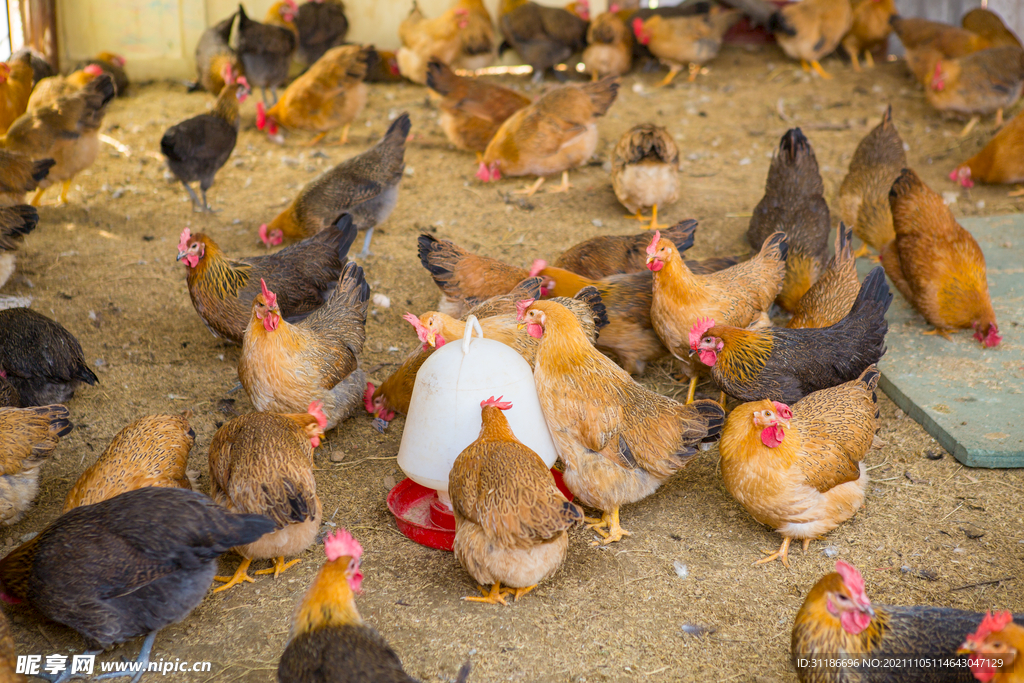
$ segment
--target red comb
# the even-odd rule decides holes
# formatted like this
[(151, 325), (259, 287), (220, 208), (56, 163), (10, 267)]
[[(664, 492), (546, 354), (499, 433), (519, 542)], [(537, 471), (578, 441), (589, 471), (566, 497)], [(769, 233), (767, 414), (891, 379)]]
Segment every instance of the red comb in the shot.
[(178, 247), (179, 252), (183, 252), (187, 250), (191, 239), (191, 233), (190, 229), (186, 226), (181, 233)]
[(840, 574), (847, 588), (855, 599), (862, 604), (871, 604), (865, 593), (865, 586), (863, 578), (859, 571), (852, 565), (840, 560), (836, 561), (836, 572)]
[(689, 335), (690, 347), (695, 350), (706, 332), (715, 326), (715, 320), (709, 317), (702, 317), (691, 327)]
[[(660, 240), (660, 231), (656, 231), (652, 240), (646, 250), (647, 255), (651, 256), (655, 254), (657, 250), (657, 246)], [(638, 19), (635, 21), (639, 21), (639, 17)]]
[(376, 388), (374, 384), (367, 382), (367, 386), (363, 396), (364, 406), (367, 411), (372, 414), (374, 410), (372, 401)]
[(262, 293), (263, 293), (267, 307), (273, 309), (276, 305), (276, 299), (277, 295), (269, 290), (266, 285), (265, 281), (261, 278)]
[(230, 85), (234, 83), (234, 77), (232, 65), (229, 63), (225, 63), (222, 69), (221, 75), (226, 84)]
[(348, 531), (343, 528), (339, 528), (336, 532), (325, 537), (324, 544), (325, 551), (328, 561), (333, 561), (341, 557), (350, 557), (359, 561), (363, 552), (361, 545)]
[(325, 428), (327, 424), (327, 418), (323, 411), (323, 404), (319, 401), (312, 401), (308, 407), (307, 412), (314, 417), (315, 417), (321, 429)]
[(508, 410), (512, 408), (512, 402), (502, 402), (503, 396), (496, 397), (492, 396), (491, 397), (481, 402), (481, 408), (489, 407), (491, 406), (499, 408), (501, 410)]
[(792, 412), (791, 408), (787, 405), (783, 403), (775, 401), (772, 401), (778, 415), (782, 418), (788, 420), (792, 418)]
[(994, 614), (987, 612), (984, 617), (976, 632), (967, 636), (966, 640), (969, 641), (981, 642), (991, 634), (1002, 631), (1007, 625), (1013, 621), (1013, 614), (1009, 611), (1006, 611)]
[(535, 299), (525, 299), (527, 300), (522, 300), (516, 303), (517, 316), (517, 320), (522, 321), (524, 320), (527, 309), (535, 303)]
[(89, 64), (83, 70), (83, 72), (95, 77), (99, 76), (103, 74), (103, 70), (100, 66), (93, 64)]
[(533, 263), (529, 272), (530, 277), (534, 277), (539, 275), (541, 271), (545, 269), (548, 265), (546, 261), (542, 259), (536, 259)]
[(262, 102), (257, 102), (256, 105), (257, 114), (256, 117), (256, 123), (258, 130), (263, 131), (266, 127), (267, 121), (265, 108)]

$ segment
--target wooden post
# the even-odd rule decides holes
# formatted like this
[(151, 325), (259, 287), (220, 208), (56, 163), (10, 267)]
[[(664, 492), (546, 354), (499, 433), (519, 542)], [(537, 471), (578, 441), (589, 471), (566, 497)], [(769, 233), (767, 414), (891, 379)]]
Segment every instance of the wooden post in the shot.
[[(32, 48), (42, 54), (55, 71), (59, 71), (59, 56), (56, 25), (56, 9), (55, 0), (14, 0), (9, 4), (17, 6), (21, 21), (22, 37), (21, 44)], [(12, 44), (15, 42), (12, 35)]]

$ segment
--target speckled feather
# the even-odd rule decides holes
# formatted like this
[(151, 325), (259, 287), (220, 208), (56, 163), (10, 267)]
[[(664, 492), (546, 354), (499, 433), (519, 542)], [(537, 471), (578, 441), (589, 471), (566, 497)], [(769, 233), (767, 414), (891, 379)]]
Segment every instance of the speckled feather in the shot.
[(0, 522), (7, 525), (17, 522), (33, 502), (38, 491), (39, 469), (56, 447), (60, 438), (67, 435), (73, 428), (67, 408), (60, 404), (27, 408), (0, 408)]
[(851, 231), (841, 222), (837, 230), (835, 253), (819, 278), (799, 301), (787, 326), (791, 328), (818, 328), (830, 326), (838, 322), (848, 314), (854, 303), (860, 288), (860, 284), (856, 270), (856, 264), (851, 245)]
[(680, 188), (678, 173), (679, 152), (674, 140), (665, 128), (652, 124), (638, 124), (622, 135), (613, 152), (611, 176), (613, 189), (618, 199), (629, 211), (634, 212), (654, 206), (664, 207), (673, 203), (678, 199)]
[[(646, 271), (646, 249), (651, 239), (651, 233), (646, 231), (637, 234), (620, 236), (616, 235), (600, 236), (578, 243), (561, 254), (552, 265), (591, 279), (599, 279), (612, 275)], [(678, 252), (683, 253), (693, 246), (697, 222), (693, 220), (684, 220), (662, 231), (661, 236), (673, 242)]]

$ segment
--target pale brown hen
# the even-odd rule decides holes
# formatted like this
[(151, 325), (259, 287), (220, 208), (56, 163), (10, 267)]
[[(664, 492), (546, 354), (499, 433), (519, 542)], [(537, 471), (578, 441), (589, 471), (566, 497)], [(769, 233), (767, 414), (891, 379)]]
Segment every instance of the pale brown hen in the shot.
[(67, 435), (73, 428), (67, 408), (61, 404), (25, 408), (0, 408), (0, 524), (11, 525), (20, 520), (33, 502), (39, 490), (39, 469), (57, 446), (60, 438)]
[(815, 283), (800, 300), (787, 326), (791, 328), (818, 328), (829, 327), (846, 317), (854, 304), (860, 289), (860, 283), (857, 276), (855, 260), (850, 243), (851, 231), (841, 222), (837, 230), (835, 253), (824, 271)]

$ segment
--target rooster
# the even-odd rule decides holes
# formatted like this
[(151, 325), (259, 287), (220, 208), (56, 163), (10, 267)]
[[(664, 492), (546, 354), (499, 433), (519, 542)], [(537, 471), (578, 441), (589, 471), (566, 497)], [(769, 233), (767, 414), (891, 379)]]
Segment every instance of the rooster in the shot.
[(630, 533), (619, 526), (619, 506), (644, 499), (693, 458), (699, 445), (716, 441), (724, 421), (724, 412), (717, 402), (702, 400), (686, 406), (647, 389), (590, 344), (581, 325), (568, 309), (554, 302), (520, 302), (520, 319), (530, 335), (540, 338), (534, 375), (541, 406), (559, 455), (565, 466), (565, 483), (583, 504), (602, 510), (601, 520), (590, 520), (591, 527), (603, 537), (602, 544), (617, 542)]
[(877, 363), (885, 351), (884, 339), (888, 329), (885, 316), (892, 298), (881, 267), (876, 267), (866, 278), (848, 315), (831, 327), (791, 329), (780, 328), (758, 331), (718, 325), (712, 318), (703, 318), (690, 329), (690, 347), (704, 365), (710, 367), (712, 378), (725, 393), (743, 401), (757, 401), (768, 399), (791, 405), (810, 393), (854, 380), (869, 366)]
[(365, 374), (359, 367), (358, 357), (365, 339), (365, 321), (369, 295), (362, 268), (351, 262), (345, 268), (334, 292), (324, 305), (296, 325), (283, 320), (277, 296), (261, 280), (262, 292), (253, 299), (252, 316), (244, 338), (237, 374), (256, 410), (289, 413), (303, 412), (312, 401), (320, 401), (327, 419), (324, 431), (332, 429), (349, 415), (360, 403), (365, 385)]

